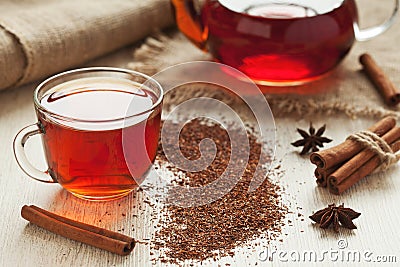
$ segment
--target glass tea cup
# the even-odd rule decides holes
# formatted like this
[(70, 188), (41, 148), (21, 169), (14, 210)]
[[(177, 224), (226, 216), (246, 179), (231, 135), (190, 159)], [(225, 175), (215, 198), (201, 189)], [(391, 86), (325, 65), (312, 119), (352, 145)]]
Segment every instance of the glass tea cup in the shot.
[[(155, 158), (158, 144), (163, 96), (163, 89), (157, 81), (141, 73), (117, 68), (96, 67), (73, 70), (56, 75), (46, 80), (37, 87), (34, 93), (34, 104), (38, 122), (22, 129), (17, 135), (14, 141), (14, 154), (19, 165), (24, 172), (31, 177), (42, 182), (57, 183), (77, 197), (90, 200), (106, 200), (118, 198), (126, 195), (137, 187), (145, 177)], [(24, 147), (28, 139), (35, 134), (40, 134), (48, 167), (47, 171), (43, 172), (34, 167), (27, 158)]]
[(359, 30), (356, 0), (200, 0), (171, 0), (179, 29), (198, 47), (211, 53), (215, 60), (224, 63), (241, 71), (259, 84), (280, 86), (301, 84), (318, 78), (335, 68), (349, 52), (355, 40), (363, 41), (368, 40), (382, 33), (391, 26), (397, 13), (400, 0), (395, 0), (395, 6), (391, 17), (382, 25), (363, 30)]

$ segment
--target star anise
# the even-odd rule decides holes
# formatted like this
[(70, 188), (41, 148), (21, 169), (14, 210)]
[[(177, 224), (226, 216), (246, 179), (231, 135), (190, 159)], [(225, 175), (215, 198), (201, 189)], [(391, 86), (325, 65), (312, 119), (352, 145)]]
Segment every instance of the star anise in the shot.
[(337, 208), (335, 204), (330, 204), (328, 207), (318, 211), (309, 217), (313, 221), (320, 224), (320, 227), (326, 229), (332, 224), (335, 231), (338, 233), (339, 225), (348, 229), (355, 229), (357, 228), (352, 221), (354, 219), (360, 216), (361, 214), (349, 208), (344, 208), (344, 204), (339, 205)]
[(303, 148), (301, 152), (300, 151), (300, 155), (303, 155), (307, 153), (311, 150), (314, 152), (319, 151), (319, 147), (323, 147), (323, 143), (328, 143), (332, 141), (331, 139), (322, 136), (325, 131), (326, 127), (326, 125), (325, 125), (318, 129), (318, 132), (313, 126), (310, 122), (309, 133), (301, 129), (297, 128), (298, 133), (304, 138), (299, 140), (298, 140), (292, 143), (291, 144), (296, 147), (303, 146)]

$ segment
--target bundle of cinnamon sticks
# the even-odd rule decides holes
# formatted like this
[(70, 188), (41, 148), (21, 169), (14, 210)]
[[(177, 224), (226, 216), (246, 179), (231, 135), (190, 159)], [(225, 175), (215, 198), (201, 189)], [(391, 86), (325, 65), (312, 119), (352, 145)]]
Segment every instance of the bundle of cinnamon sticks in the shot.
[[(382, 162), (381, 158), (371, 149), (366, 147), (360, 142), (349, 138), (342, 143), (334, 147), (321, 151), (312, 153), (310, 157), (311, 162), (317, 166), (315, 173), (317, 180), (317, 184), (323, 187), (328, 187), (330, 192), (336, 194), (341, 194), (360, 180), (368, 175), (381, 166)], [(400, 127), (396, 127), (396, 119), (393, 117), (386, 117), (369, 128), (367, 131), (375, 134), (380, 137), (390, 146), (394, 154), (400, 150)]]

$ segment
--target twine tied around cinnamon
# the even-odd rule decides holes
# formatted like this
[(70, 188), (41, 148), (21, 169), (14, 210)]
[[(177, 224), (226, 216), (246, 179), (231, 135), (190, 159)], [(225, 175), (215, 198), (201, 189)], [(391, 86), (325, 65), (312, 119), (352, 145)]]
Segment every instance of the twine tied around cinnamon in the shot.
[(358, 142), (365, 148), (375, 153), (379, 157), (381, 164), (376, 171), (383, 171), (387, 169), (391, 166), (396, 163), (400, 160), (400, 153), (398, 152), (395, 153), (387, 142), (382, 138), (376, 134), (372, 132), (367, 130), (368, 131), (361, 131), (355, 134), (350, 135), (347, 139)]
[(349, 136), (343, 143), (325, 150), (312, 153), (310, 157), (311, 162), (317, 166), (315, 171), (318, 185), (329, 188), (330, 192), (338, 195), (347, 190), (359, 181), (365, 177), (376, 171), (381, 171), (388, 168), (400, 160), (400, 127), (396, 126), (396, 118), (392, 117), (385, 117), (366, 130)]

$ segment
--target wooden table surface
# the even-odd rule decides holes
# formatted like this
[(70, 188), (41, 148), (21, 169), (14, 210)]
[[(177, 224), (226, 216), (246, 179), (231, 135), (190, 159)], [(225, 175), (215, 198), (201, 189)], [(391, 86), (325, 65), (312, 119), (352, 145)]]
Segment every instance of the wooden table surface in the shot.
[[(285, 198), (294, 213), (287, 216), (287, 220), (293, 220), (292, 225), (287, 225), (284, 229), (283, 242), (275, 242), (268, 244), (261, 239), (259, 245), (238, 247), (234, 257), (226, 257), (217, 262), (204, 262), (203, 266), (220, 264), (224, 267), (227, 262), (231, 266), (278, 266), (293, 262), (288, 255), (293, 253), (315, 252), (320, 258), (325, 255), (324, 261), (316, 263), (305, 261), (299, 262), (303, 266), (345, 264), (348, 262), (336, 256), (343, 252), (354, 252), (361, 255), (361, 261), (355, 265), (363, 266), (366, 261), (390, 260), (400, 262), (400, 214), (399, 210), (400, 196), (400, 166), (395, 166), (385, 173), (372, 175), (365, 179), (341, 196), (330, 195), (325, 189), (317, 187), (313, 175), (313, 168), (306, 158), (300, 157), (295, 149), (288, 145), (299, 137), (295, 130), (296, 127), (307, 128), (310, 120), (317, 126), (328, 123), (327, 136), (335, 140), (332, 145), (342, 142), (348, 134), (367, 128), (375, 119), (363, 118), (352, 120), (345, 116), (337, 115), (328, 118), (317, 115), (311, 118), (303, 118), (289, 117), (276, 119), (278, 138), (277, 143), (276, 164), (281, 164), (285, 174), (277, 181), (285, 187)], [(151, 220), (151, 207), (142, 200), (147, 197), (140, 193), (133, 193), (122, 199), (110, 202), (89, 202), (75, 198), (56, 184), (43, 184), (29, 178), (19, 168), (12, 153), (12, 144), (15, 134), (23, 127), (36, 121), (32, 100), (33, 91), (36, 83), (22, 87), (0, 92), (0, 208), (2, 215), (0, 221), (0, 266), (151, 266), (149, 245), (138, 243), (131, 255), (122, 257), (55, 235), (34, 225), (28, 224), (20, 215), (21, 207), (26, 204), (32, 204), (68, 217), (129, 235), (139, 240), (151, 239), (151, 230), (156, 222)], [(355, 221), (358, 229), (351, 231), (341, 231), (337, 234), (330, 230), (324, 231), (313, 225), (307, 217), (315, 210), (319, 209), (333, 202), (344, 203), (363, 214)], [(94, 65), (124, 66), (130, 59), (131, 48), (89, 64)], [(32, 161), (44, 167), (40, 139), (35, 137), (29, 143), (28, 150)], [(274, 251), (287, 252), (286, 256), (275, 254), (273, 262), (265, 261), (265, 255)], [(303, 208), (298, 211), (305, 216), (297, 217), (297, 207)]]

